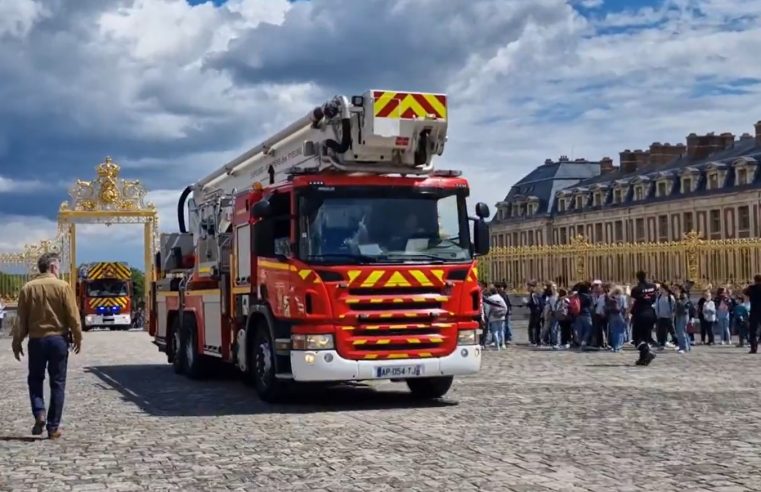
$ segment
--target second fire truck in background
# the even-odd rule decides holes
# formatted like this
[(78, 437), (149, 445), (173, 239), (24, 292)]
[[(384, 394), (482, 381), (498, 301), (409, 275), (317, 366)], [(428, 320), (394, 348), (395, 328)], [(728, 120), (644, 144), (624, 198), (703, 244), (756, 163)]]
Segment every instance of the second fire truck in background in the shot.
[(95, 262), (80, 266), (77, 284), (77, 299), (80, 311), (83, 331), (88, 331), (97, 327), (102, 327), (114, 330), (127, 330), (131, 327), (132, 290), (131, 271), (127, 263), (119, 262)]

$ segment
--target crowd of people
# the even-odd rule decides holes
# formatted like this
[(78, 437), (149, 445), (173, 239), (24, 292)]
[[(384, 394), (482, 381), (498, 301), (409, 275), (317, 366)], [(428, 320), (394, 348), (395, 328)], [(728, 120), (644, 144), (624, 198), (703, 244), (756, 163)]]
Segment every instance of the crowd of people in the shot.
[[(549, 347), (553, 349), (608, 350), (619, 353), (628, 342), (639, 348), (645, 359), (650, 359), (649, 348), (662, 350), (673, 348), (684, 355), (697, 343), (708, 345), (729, 345), (736, 338), (738, 347), (750, 346), (751, 353), (756, 353), (761, 322), (761, 275), (756, 275), (754, 282), (740, 292), (733, 292), (730, 288), (706, 289), (695, 303), (691, 295), (690, 284), (671, 284), (647, 281), (645, 272), (637, 272), (638, 282), (634, 288), (604, 283), (598, 280), (578, 283), (569, 291), (551, 282), (544, 284), (533, 282), (528, 284), (528, 295), (520, 302), (528, 311), (528, 341), (532, 347)], [(502, 350), (513, 342), (511, 319), (513, 309), (506, 283), (482, 284), (482, 345)]]

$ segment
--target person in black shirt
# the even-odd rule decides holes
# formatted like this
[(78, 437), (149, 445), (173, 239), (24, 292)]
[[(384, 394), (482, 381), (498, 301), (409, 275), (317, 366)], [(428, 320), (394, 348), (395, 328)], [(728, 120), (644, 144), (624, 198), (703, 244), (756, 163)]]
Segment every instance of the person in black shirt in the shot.
[(631, 296), (634, 301), (631, 311), (632, 315), (633, 332), (632, 334), (635, 345), (639, 351), (640, 356), (636, 363), (638, 365), (648, 366), (656, 356), (650, 351), (650, 344), (655, 342), (652, 339), (652, 332), (657, 319), (654, 307), (654, 303), (656, 298), (657, 289), (654, 283), (647, 282), (645, 272), (639, 271), (636, 275), (639, 283), (632, 289)]
[(749, 353), (753, 354), (757, 353), (759, 339), (761, 327), (761, 275), (755, 275), (754, 280), (755, 283), (744, 290), (744, 294), (748, 297), (751, 305), (749, 320), (749, 339), (751, 347)]

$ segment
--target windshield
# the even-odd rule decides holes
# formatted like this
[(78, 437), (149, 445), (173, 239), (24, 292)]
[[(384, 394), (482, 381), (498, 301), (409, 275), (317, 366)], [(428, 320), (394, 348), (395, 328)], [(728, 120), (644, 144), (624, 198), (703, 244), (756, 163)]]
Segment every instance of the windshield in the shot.
[(471, 258), (465, 199), (465, 191), (437, 189), (432, 191), (364, 188), (349, 190), (337, 188), (324, 188), (306, 192), (300, 200), (299, 255), (302, 260), (314, 263), (379, 262), (390, 263), (448, 261), (463, 261)]
[(128, 295), (128, 286), (127, 282), (121, 280), (105, 279), (100, 280), (94, 280), (87, 283), (87, 294), (91, 297), (103, 297), (126, 296)]

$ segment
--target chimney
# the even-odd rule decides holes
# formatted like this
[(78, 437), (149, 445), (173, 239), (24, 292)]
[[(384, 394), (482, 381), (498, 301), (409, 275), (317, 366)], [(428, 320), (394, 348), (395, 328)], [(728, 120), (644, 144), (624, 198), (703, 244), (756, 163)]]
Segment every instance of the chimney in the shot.
[(725, 150), (729, 149), (733, 147), (735, 142), (735, 135), (730, 132), (725, 132), (720, 135), (720, 136), (723, 141), (722, 143), (723, 143), (722, 149)]
[(545, 165), (549, 165), (553, 164), (553, 163), (552, 159), (547, 158), (544, 162)]
[(608, 174), (614, 172), (616, 168), (613, 164), (613, 160), (609, 157), (603, 157), (600, 161), (600, 174)]
[(669, 143), (662, 144), (659, 142), (654, 142), (650, 145), (649, 154), (649, 164), (657, 166), (662, 166), (671, 162), (675, 159), (681, 157), (685, 149), (683, 145), (672, 145)]
[(564, 155), (561, 155), (559, 158), (559, 162), (569, 162), (569, 160), (568, 156)]
[[(700, 137), (694, 133), (687, 136), (687, 155), (690, 160), (701, 160), (718, 151), (724, 150), (731, 147), (734, 143), (734, 135), (730, 133), (723, 133), (720, 135), (715, 135), (712, 131)], [(759, 139), (758, 134), (758, 125), (757, 128), (757, 140)]]
[(644, 151), (640, 149), (636, 149), (634, 152), (638, 171), (641, 169), (649, 162), (649, 151)]
[(588, 161), (584, 158), (577, 158), (573, 161), (579, 163), (587, 162)]
[(740, 141), (753, 140), (756, 138), (750, 134), (746, 132), (744, 132), (739, 138)]
[(629, 174), (635, 172), (637, 168), (637, 163), (636, 158), (633, 152), (629, 149), (625, 149), (625, 150), (619, 153), (620, 161), (620, 167), (623, 173)]
[(757, 145), (761, 145), (761, 120), (755, 124), (755, 138)]

